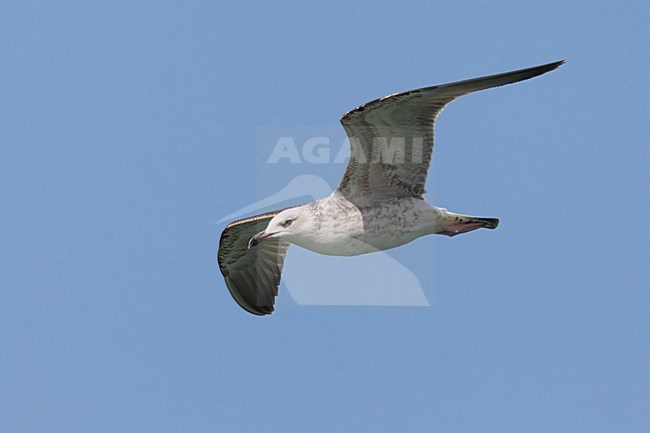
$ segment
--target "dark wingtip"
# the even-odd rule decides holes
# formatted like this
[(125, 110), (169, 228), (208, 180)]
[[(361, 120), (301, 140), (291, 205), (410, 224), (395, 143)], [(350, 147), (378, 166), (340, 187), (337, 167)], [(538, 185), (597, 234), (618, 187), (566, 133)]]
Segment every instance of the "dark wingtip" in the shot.
[(274, 305), (272, 304), (270, 305), (251, 305), (251, 307), (253, 311), (249, 310), (248, 311), (255, 315), (259, 316), (263, 316), (272, 314), (274, 311)]
[(561, 60), (547, 64), (546, 66), (551, 70), (555, 69), (561, 66), (567, 62), (563, 59)]
[(527, 72), (531, 75), (523, 79), (526, 79), (541, 75), (556, 69), (565, 63), (565, 60), (561, 60), (529, 68), (519, 71), (520, 72)]

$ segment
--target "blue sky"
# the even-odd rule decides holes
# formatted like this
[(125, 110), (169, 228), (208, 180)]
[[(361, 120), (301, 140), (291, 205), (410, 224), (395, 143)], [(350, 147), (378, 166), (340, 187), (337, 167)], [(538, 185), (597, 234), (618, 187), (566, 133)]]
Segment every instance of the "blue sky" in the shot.
[[(645, 2), (438, 2), (427, 5), (378, 2), (275, 3), (37, 1), (4, 3), (0, 16), (0, 182), (2, 287), (0, 291), (0, 431), (13, 432), (422, 432), (644, 432), (650, 429), (649, 201), (648, 92), (649, 11)], [(339, 116), (359, 104), (393, 92), (566, 59), (561, 69), (527, 82), (464, 97), (450, 105), (438, 119), (436, 152), (428, 184), (429, 199), (454, 211), (502, 218), (500, 228), (452, 238), (422, 238), (389, 254), (416, 274), (432, 307), (297, 306), (282, 289), (275, 315), (261, 319), (245, 313), (231, 300), (215, 263), (221, 218), (267, 194), (268, 184), (257, 174), (274, 172), (260, 162), (260, 130), (303, 127), (336, 128)], [(329, 163), (317, 173), (333, 188), (344, 167)]]

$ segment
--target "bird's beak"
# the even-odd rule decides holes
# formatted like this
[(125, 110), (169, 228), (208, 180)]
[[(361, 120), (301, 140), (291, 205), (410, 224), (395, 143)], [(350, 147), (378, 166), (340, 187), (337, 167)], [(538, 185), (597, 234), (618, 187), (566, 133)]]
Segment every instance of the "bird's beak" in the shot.
[(268, 233), (265, 231), (261, 231), (255, 235), (251, 238), (248, 244), (249, 249), (256, 246), (261, 242), (275, 234), (276, 233)]

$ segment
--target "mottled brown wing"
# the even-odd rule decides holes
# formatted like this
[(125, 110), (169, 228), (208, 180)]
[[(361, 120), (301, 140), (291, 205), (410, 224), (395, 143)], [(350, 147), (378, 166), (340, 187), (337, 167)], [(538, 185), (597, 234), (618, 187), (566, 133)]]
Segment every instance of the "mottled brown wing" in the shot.
[(235, 301), (245, 310), (256, 315), (267, 315), (273, 312), (285, 256), (290, 244), (273, 239), (268, 239), (252, 248), (248, 249), (248, 243), (252, 236), (265, 229), (272, 218), (284, 209), (275, 211), (239, 220), (229, 224), (222, 233), (219, 244), (218, 263), (227, 287)]
[(365, 104), (346, 113), (340, 120), (351, 142), (351, 154), (348, 166), (337, 189), (349, 200), (353, 202), (379, 196), (392, 197), (421, 197), (425, 192), (425, 183), (434, 147), (434, 133), (433, 128), (436, 117), (446, 105), (458, 97), (473, 92), (525, 80), (543, 74), (559, 67), (565, 61), (560, 61), (525, 69), (452, 83), (418, 89), (387, 96)]

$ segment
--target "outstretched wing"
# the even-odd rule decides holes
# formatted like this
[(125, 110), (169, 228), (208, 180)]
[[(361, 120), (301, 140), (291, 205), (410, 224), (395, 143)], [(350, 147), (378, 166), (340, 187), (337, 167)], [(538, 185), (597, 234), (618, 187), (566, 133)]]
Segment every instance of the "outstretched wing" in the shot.
[(226, 285), (235, 301), (245, 310), (256, 315), (265, 315), (273, 312), (285, 256), (290, 244), (276, 239), (269, 239), (252, 248), (248, 249), (248, 243), (252, 236), (266, 228), (270, 220), (283, 209), (232, 222), (222, 232), (219, 244), (218, 259), (220, 270), (224, 277)]
[(425, 182), (433, 151), (434, 141), (433, 127), (436, 117), (446, 105), (458, 97), (473, 92), (525, 80), (558, 68), (564, 61), (553, 63), (505, 73), (408, 91), (387, 96), (365, 104), (348, 112), (340, 120), (350, 139), (351, 147), (350, 161), (337, 190), (352, 202), (372, 197), (421, 197), (425, 192)]

